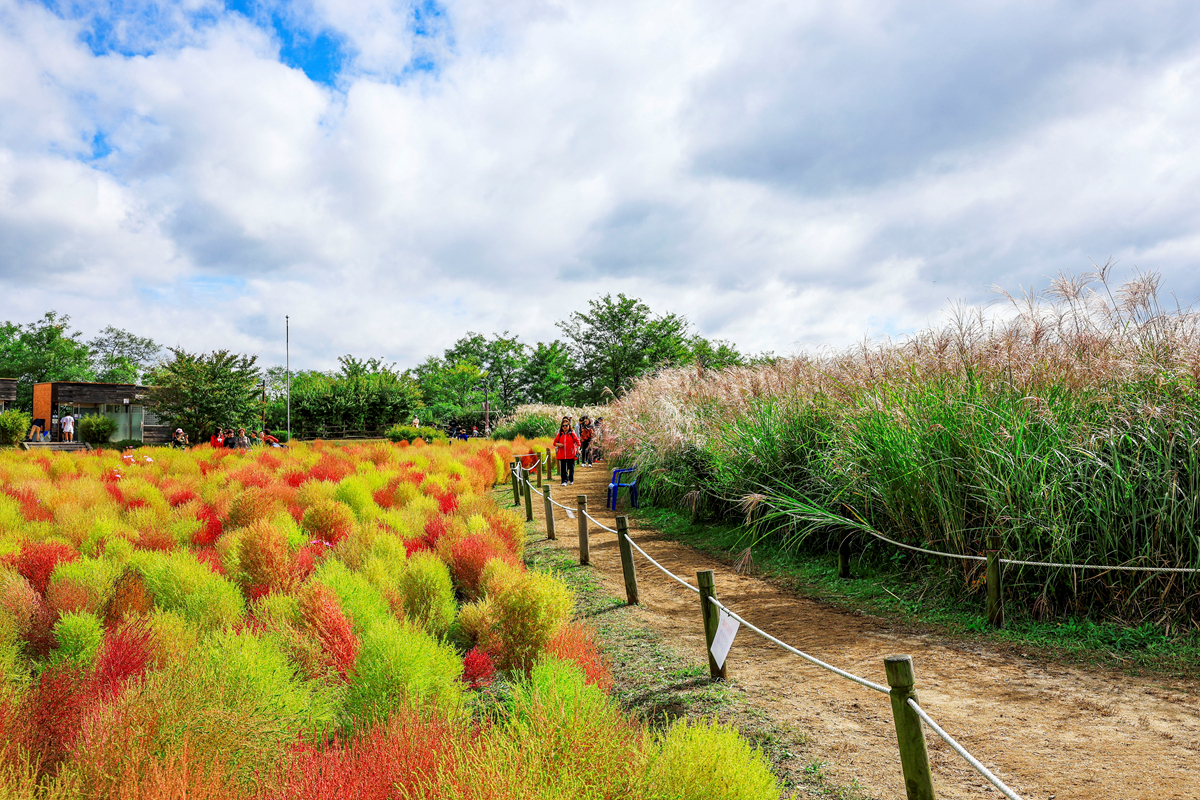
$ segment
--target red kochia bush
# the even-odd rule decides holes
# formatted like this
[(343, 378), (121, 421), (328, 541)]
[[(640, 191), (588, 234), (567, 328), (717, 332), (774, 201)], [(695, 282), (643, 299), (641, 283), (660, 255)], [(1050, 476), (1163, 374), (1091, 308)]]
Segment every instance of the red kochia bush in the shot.
[(359, 641), (342, 609), (336, 594), (326, 586), (319, 584), (308, 584), (300, 597), (300, 609), (305, 625), (321, 645), (328, 666), (334, 669), (347, 680), (354, 669), (359, 649)]
[(43, 505), (32, 489), (20, 489), (6, 488), (5, 493), (17, 500), (21, 504), (23, 516), (30, 521), (49, 521), (53, 519), (51, 511)]
[(204, 524), (192, 537), (193, 544), (202, 547), (211, 546), (223, 532), (223, 524), (215, 510), (209, 506), (202, 506), (196, 513), (196, 518)]
[(509, 555), (501, 551), (488, 539), (478, 534), (472, 534), (454, 543), (451, 549), (452, 562), (450, 565), (453, 577), (460, 587), (470, 596), (478, 595), (480, 577), (488, 560), (499, 557), (511, 560)]
[(458, 745), (470, 735), (468, 731), (442, 718), (420, 718), (415, 711), (400, 710), (386, 722), (360, 737), (347, 742), (337, 741), (322, 750), (308, 744), (296, 744), (290, 759), (286, 759), (286, 771), (262, 800), (329, 800), (333, 798), (354, 798), (358, 800), (386, 800), (424, 796), (423, 790), (437, 782), (440, 796), (457, 797), (461, 795), (455, 782), (457, 754), (463, 749)]
[(79, 558), (79, 553), (67, 544), (50, 542), (27, 543), (17, 559), (16, 570), (41, 594), (45, 594), (53, 570), (59, 563), (75, 561)]
[(140, 619), (108, 630), (98, 653), (94, 669), (94, 686), (96, 694), (102, 699), (110, 698), (119, 692), (127, 682), (144, 674), (150, 665), (153, 653), (151, 629)]
[(607, 693), (613, 688), (613, 678), (609, 664), (600, 649), (593, 629), (581, 623), (568, 623), (548, 643), (545, 653), (561, 659), (575, 662), (584, 673), (586, 682), (591, 683)]
[(463, 660), (463, 670), (462, 679), (470, 688), (474, 689), (492, 684), (496, 670), (491, 658), (485, 651), (475, 647), (467, 653)]
[(64, 666), (53, 666), (44, 671), (28, 691), (18, 711), (18, 739), (26, 749), (39, 775), (55, 774), (67, 756), (79, 732), (88, 700), (87, 683), (80, 671)]
[(348, 461), (326, 454), (321, 456), (320, 461), (309, 471), (309, 477), (317, 480), (338, 482), (354, 472), (354, 465)]

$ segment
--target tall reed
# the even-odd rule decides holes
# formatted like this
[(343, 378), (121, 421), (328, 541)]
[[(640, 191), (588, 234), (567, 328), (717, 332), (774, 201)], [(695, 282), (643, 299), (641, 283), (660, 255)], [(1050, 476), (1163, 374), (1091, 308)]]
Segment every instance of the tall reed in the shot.
[[(1200, 567), (1200, 315), (1186, 308), (1161, 306), (1157, 276), (1140, 273), (1114, 290), (1108, 265), (1081, 277), (1060, 276), (1043, 296), (1008, 297), (1008, 312), (989, 315), (982, 309), (960, 309), (949, 324), (919, 332), (905, 341), (868, 343), (843, 351), (721, 371), (669, 370), (639, 382), (609, 410), (608, 449), (620, 459), (643, 466), (644, 492), (659, 502), (697, 504), (731, 517), (744, 515), (787, 546), (833, 548), (848, 532), (874, 530), (908, 543), (955, 553), (978, 553), (989, 534), (1001, 534), (1005, 551), (1015, 559), (1149, 567)], [(1200, 580), (1182, 575), (1027, 568), (1010, 571), (1010, 585), (1033, 593), (1037, 612), (1088, 610), (1133, 619), (1186, 618), (1200, 606)], [(961, 570), (965, 583), (978, 583), (974, 567)]]

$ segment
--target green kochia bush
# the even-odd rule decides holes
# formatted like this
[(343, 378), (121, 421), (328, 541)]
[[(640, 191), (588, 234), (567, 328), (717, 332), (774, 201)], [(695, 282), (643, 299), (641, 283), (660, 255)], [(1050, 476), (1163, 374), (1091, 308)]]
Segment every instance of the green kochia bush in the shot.
[(103, 639), (103, 627), (100, 621), (94, 614), (87, 612), (74, 612), (63, 615), (55, 625), (54, 635), (59, 647), (54, 654), (55, 660), (65, 660), (85, 668), (91, 665)]
[(350, 716), (359, 720), (383, 720), (399, 705), (416, 706), (431, 704), (446, 712), (456, 711), (462, 706), (464, 685), (461, 681), (462, 661), (452, 646), (438, 642), (422, 630), (389, 617), (372, 622), (361, 639), (361, 648), (346, 703), (346, 709)]
[(524, 573), (511, 586), (500, 592), (492, 599), (496, 635), (501, 647), (500, 664), (503, 668), (528, 671), (551, 639), (568, 619), (573, 605), (571, 595), (562, 582), (550, 575), (535, 573)]
[(353, 572), (341, 561), (335, 558), (328, 558), (314, 574), (313, 580), (329, 587), (337, 595), (343, 611), (350, 620), (357, 635), (361, 636), (376, 622), (387, 620), (394, 620), (390, 606), (380, 590), (375, 586), (361, 573)]
[(777, 800), (779, 793), (778, 785), (764, 756), (752, 747), (733, 729), (711, 720), (690, 721), (681, 717), (666, 731), (656, 737), (656, 751), (650, 758), (646, 772), (645, 800), (706, 800), (716, 794), (723, 800)]
[(142, 575), (157, 607), (167, 611), (178, 611), (203, 630), (222, 628), (240, 621), (244, 613), (244, 599), (236, 585), (213, 571), (188, 551), (177, 551), (166, 554), (154, 551), (138, 550), (132, 555), (130, 562)]
[(480, 759), (494, 771), (489, 776), (497, 796), (526, 797), (639, 797), (640, 767), (646, 755), (646, 736), (642, 727), (625, 716), (621, 709), (595, 686), (587, 683), (581, 670), (572, 663), (547, 656), (534, 666), (529, 677), (513, 687), (502, 722), (487, 732), (480, 743)]
[(456, 607), (453, 585), (449, 570), (445, 563), (434, 554), (419, 552), (408, 559), (398, 581), (398, 588), (405, 616), (411, 621), (436, 638), (445, 636), (454, 620)]

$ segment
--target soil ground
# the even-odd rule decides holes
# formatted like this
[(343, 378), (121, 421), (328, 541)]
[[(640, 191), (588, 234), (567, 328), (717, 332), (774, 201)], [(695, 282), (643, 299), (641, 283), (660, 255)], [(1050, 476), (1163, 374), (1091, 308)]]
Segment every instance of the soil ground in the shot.
[[(832, 608), (751, 575), (738, 574), (726, 565), (631, 521), (631, 537), (663, 566), (695, 585), (697, 570), (715, 569), (717, 597), (747, 620), (793, 646), (848, 671), (885, 685), (883, 658), (890, 654), (912, 655), (922, 707), (977, 758), (1026, 800), (1090, 800), (1200, 797), (1200, 777), (1194, 769), (1200, 753), (1200, 682), (1134, 677), (1112, 670), (1079, 668), (1031, 659), (932, 634), (916, 633), (881, 618)], [(882, 800), (905, 798), (889, 698), (815, 667), (744, 628), (739, 632), (728, 659), (729, 687), (781, 728), (804, 731), (805, 757), (822, 766), (827, 780)], [(640, 599), (634, 618), (693, 659), (686, 669), (693, 675), (706, 675), (705, 649), (697, 595), (673, 582), (635, 552)], [(939, 798), (1001, 797), (999, 793), (930, 731), (926, 731), (935, 786)], [(615, 514), (603, 507), (609, 471), (600, 466), (576, 469), (576, 484), (566, 488), (554, 483), (554, 499), (574, 508), (576, 495), (587, 495), (591, 516), (615, 529)], [(605, 594), (625, 596), (615, 535), (589, 525), (591, 565)], [(573, 559), (578, 553), (577, 522), (555, 508), (559, 547)], [(535, 519), (544, 526), (543, 501), (534, 495)]]

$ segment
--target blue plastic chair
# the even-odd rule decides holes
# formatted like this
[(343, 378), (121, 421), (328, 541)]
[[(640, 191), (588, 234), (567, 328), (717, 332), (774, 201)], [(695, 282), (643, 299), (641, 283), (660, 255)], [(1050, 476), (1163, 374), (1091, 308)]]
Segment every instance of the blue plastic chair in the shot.
[(631, 506), (635, 509), (639, 507), (638, 502), (638, 479), (636, 475), (637, 467), (614, 469), (612, 478), (608, 486), (606, 498), (606, 508), (616, 511), (618, 505), (620, 488), (628, 488)]

